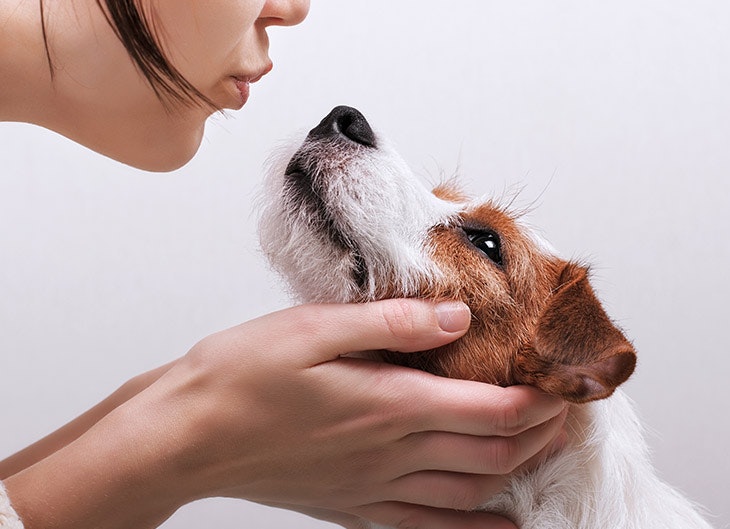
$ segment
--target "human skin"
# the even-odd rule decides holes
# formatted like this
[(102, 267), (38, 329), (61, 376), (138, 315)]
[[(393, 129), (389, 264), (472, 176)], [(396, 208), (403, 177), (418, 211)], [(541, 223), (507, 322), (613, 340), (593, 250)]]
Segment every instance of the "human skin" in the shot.
[[(27, 528), (71, 528), (156, 527), (181, 505), (206, 496), (230, 496), (287, 508), (355, 528), (366, 518), (386, 525), (423, 528), (514, 527), (506, 520), (483, 513), (465, 512), (500, 490), (504, 474), (539, 460), (561, 443), (564, 403), (528, 387), (500, 388), (472, 382), (448, 380), (412, 370), (346, 356), (362, 350), (389, 349), (408, 352), (434, 348), (459, 338), (469, 326), (470, 314), (463, 304), (434, 305), (420, 300), (391, 300), (363, 305), (296, 307), (271, 314), (203, 339), (184, 356), (152, 372), (138, 376), (68, 426), (0, 464), (0, 476)], [(184, 164), (197, 150), (210, 109), (204, 106), (166, 107), (142, 79), (93, 0), (46, 1), (49, 39), (55, 75), (49, 75), (36, 0), (0, 0), (0, 119), (29, 122), (50, 128), (121, 162), (151, 170), (168, 170)], [(177, 68), (205, 95), (223, 108), (239, 108), (246, 98), (231, 76), (255, 78), (269, 70), (266, 27), (298, 23), (307, 13), (308, 1), (249, 1), (219, 0), (214, 4), (192, 0), (149, 0), (141, 3), (153, 14), (163, 48)]]
[[(470, 527), (488, 523), (487, 527), (513, 527), (507, 521), (485, 514), (454, 511), (470, 509), (501, 489), (504, 475), (529, 459), (544, 457), (544, 446), (560, 438), (564, 414), (563, 402), (526, 387), (501, 388), (473, 382), (454, 381), (399, 367), (341, 356), (363, 345), (407, 352), (438, 346), (461, 335), (470, 315), (460, 303), (445, 306), (452, 332), (440, 330), (438, 313), (429, 302), (389, 300), (363, 305), (297, 307), (263, 317), (206, 338), (133, 397), (119, 405), (65, 447), (4, 480), (11, 497), (28, 528), (110, 527), (156, 527), (182, 504), (208, 496), (236, 497), (287, 508), (353, 527), (363, 518), (394, 526), (419, 527)], [(347, 337), (329, 331), (357, 320), (360, 324)], [(283, 337), (271, 333), (288, 328)]]
[[(215, 110), (205, 105), (176, 105), (172, 108), (166, 107), (139, 73), (94, 0), (44, 1), (50, 57), (54, 66), (52, 80), (44, 46), (37, 0), (3, 0), (0, 9), (1, 44), (0, 67), (4, 86), (0, 95), (0, 119), (31, 122), (58, 132), (104, 155), (147, 170), (164, 171), (175, 169), (187, 162), (197, 151), (203, 136), (205, 121)], [(307, 14), (309, 0), (217, 0), (214, 4), (192, 0), (145, 0), (140, 4), (154, 19), (155, 33), (171, 63), (198, 89), (222, 109), (239, 109), (243, 101), (232, 77), (255, 80), (271, 69), (266, 30), (269, 26), (298, 24)]]

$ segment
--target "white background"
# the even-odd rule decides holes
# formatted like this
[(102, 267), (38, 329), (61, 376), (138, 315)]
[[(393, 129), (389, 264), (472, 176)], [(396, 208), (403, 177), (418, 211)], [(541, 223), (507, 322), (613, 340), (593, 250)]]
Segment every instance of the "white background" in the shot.
[[(0, 124), (0, 416), (9, 429), (0, 433), (0, 454), (7, 455), (51, 431), (104, 397), (129, 377), (179, 356), (204, 335), (289, 304), (283, 290), (257, 251), (253, 202), (266, 154), (292, 131), (311, 128), (337, 103), (360, 107), (378, 130), (387, 132), (416, 171), (431, 181), (458, 171), (474, 193), (499, 194), (524, 187), (516, 202), (523, 207), (537, 201), (530, 219), (565, 256), (582, 258), (594, 264), (595, 284), (609, 312), (633, 339), (640, 355), (638, 370), (626, 387), (644, 417), (659, 474), (714, 513), (716, 527), (730, 527), (730, 426), (727, 340), (730, 254), (730, 4), (720, 0), (663, 0), (385, 1), (314, 0), (309, 19), (300, 28), (271, 30), (274, 72), (253, 88), (250, 102), (242, 112), (211, 121), (199, 156), (185, 168), (167, 176), (139, 172), (103, 158), (49, 132), (26, 125)], [(166, 529), (324, 527), (321, 522), (243, 502), (212, 500), (185, 507), (164, 525)]]

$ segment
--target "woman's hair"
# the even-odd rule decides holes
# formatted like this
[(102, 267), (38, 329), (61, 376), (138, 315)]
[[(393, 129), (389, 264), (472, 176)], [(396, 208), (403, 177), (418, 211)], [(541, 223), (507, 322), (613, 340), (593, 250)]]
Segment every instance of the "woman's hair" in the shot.
[[(138, 8), (135, 0), (95, 0), (99, 7), (103, 12), (108, 22), (124, 46), (140, 72), (147, 80), (157, 96), (166, 105), (170, 102), (183, 104), (208, 106), (216, 110), (220, 108), (197, 89), (167, 60), (151, 30), (149, 21)], [(54, 70), (46, 30), (43, 0), (39, 0), (41, 13), (42, 31), (49, 66), (53, 78)]]

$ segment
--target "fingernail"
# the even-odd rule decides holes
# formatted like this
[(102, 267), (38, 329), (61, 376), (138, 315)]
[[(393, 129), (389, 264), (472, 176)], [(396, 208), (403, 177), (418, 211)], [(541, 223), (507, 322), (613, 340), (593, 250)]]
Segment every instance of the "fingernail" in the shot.
[(439, 326), (444, 332), (454, 333), (463, 331), (467, 329), (471, 321), (471, 312), (466, 304), (459, 302), (443, 302), (436, 305), (435, 310)]

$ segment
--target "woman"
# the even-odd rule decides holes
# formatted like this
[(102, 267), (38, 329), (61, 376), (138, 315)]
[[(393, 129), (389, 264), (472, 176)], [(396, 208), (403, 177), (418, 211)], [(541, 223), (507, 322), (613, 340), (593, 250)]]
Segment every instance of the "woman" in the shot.
[[(348, 527), (361, 527), (363, 519), (391, 526), (429, 528), (514, 527), (509, 521), (484, 513), (465, 513), (501, 489), (502, 475), (542, 457), (562, 443), (563, 403), (527, 387), (500, 388), (471, 382), (448, 380), (390, 365), (341, 357), (356, 350), (387, 349), (409, 352), (437, 347), (462, 336), (470, 321), (468, 309), (460, 303), (433, 304), (416, 300), (390, 300), (371, 304), (339, 306), (301, 306), (271, 314), (205, 338), (180, 359), (129, 381), (111, 396), (62, 429), (0, 463), (0, 527), (76, 528), (157, 527), (183, 504), (208, 496), (236, 497), (298, 511)], [(34, 123), (53, 130), (114, 159), (146, 170), (167, 171), (184, 165), (198, 150), (206, 119), (218, 109), (239, 109), (248, 99), (249, 85), (270, 70), (266, 29), (272, 25), (294, 25), (305, 19), (308, 0), (219, 0), (213, 3), (193, 0), (73, 0), (39, 3), (28, 0), (0, 0), (0, 119)]]

